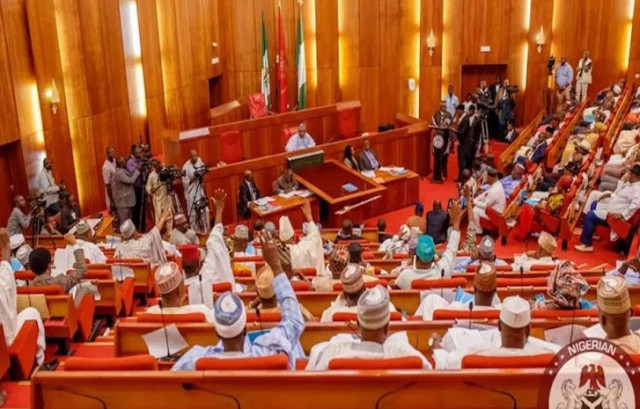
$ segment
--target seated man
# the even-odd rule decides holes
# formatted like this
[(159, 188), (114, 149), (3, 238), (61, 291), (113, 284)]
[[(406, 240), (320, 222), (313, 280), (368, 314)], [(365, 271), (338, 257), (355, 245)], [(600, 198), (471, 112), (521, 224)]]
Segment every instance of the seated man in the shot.
[(81, 247), (84, 251), (86, 259), (91, 263), (96, 264), (105, 264), (107, 259), (102, 250), (94, 243), (95, 237), (93, 230), (87, 221), (81, 218), (76, 227), (76, 236), (67, 233), (64, 237), (67, 243), (66, 249), (57, 249), (55, 253), (53, 275), (64, 274), (73, 267), (74, 261), (74, 250)]
[[(262, 313), (282, 313), (278, 303), (273, 286), (274, 275), (270, 268), (265, 265), (258, 272), (255, 276), (255, 285), (257, 294), (257, 298), (250, 302), (249, 306), (251, 309), (258, 310)], [(305, 322), (311, 322), (315, 321), (315, 318), (304, 306), (300, 305), (301, 312)], [(283, 264), (283, 269), (286, 275), (286, 269)], [(282, 264), (282, 256), (279, 254), (280, 259)]]
[(363, 150), (358, 159), (358, 163), (361, 171), (368, 171), (375, 170), (381, 167), (380, 163), (376, 154), (375, 150), (371, 148), (370, 143), (368, 138), (363, 141)]
[(613, 150), (614, 154), (622, 155), (626, 155), (629, 149), (637, 143), (640, 136), (640, 124), (633, 124), (631, 129), (622, 130), (619, 134), (614, 145)]
[(378, 359), (415, 356), (421, 359), (426, 370), (432, 368), (424, 356), (409, 343), (406, 332), (397, 332), (389, 336), (390, 308), (389, 292), (381, 286), (377, 286), (372, 289), (365, 291), (357, 301), (357, 310), (359, 339), (349, 334), (336, 335), (328, 341), (316, 345), (312, 348), (306, 370), (311, 371), (318, 371), (327, 370), (332, 359), (342, 358)]
[(507, 198), (502, 184), (497, 178), (497, 171), (492, 167), (487, 173), (486, 182), (490, 185), (489, 189), (475, 198), (473, 203), (474, 221), (476, 234), (482, 234), (482, 229), (480, 223), (480, 218), (489, 219), (486, 215), (486, 209), (491, 208), (500, 213), (505, 211)]
[(283, 171), (283, 173), (273, 182), (272, 186), (273, 194), (288, 193), (298, 190), (299, 186), (298, 182), (295, 179), (293, 169), (288, 168)]
[(427, 235), (420, 236), (417, 243), (416, 252), (416, 260), (413, 268), (404, 269), (398, 276), (397, 280), (391, 282), (389, 286), (406, 290), (411, 289), (411, 285), (414, 280), (423, 279), (430, 279), (447, 278), (451, 277), (455, 264), (457, 252), (460, 240), (460, 218), (461, 212), (458, 204), (454, 203), (449, 210), (452, 227), (446, 249), (438, 260), (435, 259), (435, 246), (432, 238)]
[[(230, 237), (232, 243), (231, 256), (232, 258), (241, 257), (249, 257), (257, 255), (256, 251), (249, 239), (249, 230), (247, 226), (240, 224), (236, 225), (234, 233)], [(256, 270), (255, 262), (251, 261), (244, 261), (235, 263), (236, 268), (249, 270), (255, 274)]]
[(593, 252), (593, 238), (596, 225), (608, 225), (606, 220), (609, 215), (616, 220), (622, 219), (629, 220), (640, 207), (640, 163), (635, 163), (631, 170), (628, 182), (621, 183), (615, 192), (602, 194), (597, 201), (592, 203), (590, 209), (586, 215), (584, 221), (583, 229), (580, 240), (581, 244), (575, 246), (575, 249), (582, 252)]
[(10, 246), (10, 240), (8, 232), (5, 228), (0, 228), (0, 251), (2, 258), (0, 265), (0, 323), (2, 326), (7, 347), (10, 347), (23, 324), (28, 321), (33, 320), (37, 321), (38, 331), (38, 336), (36, 344), (36, 360), (39, 366), (44, 363), (46, 345), (45, 338), (45, 332), (40, 313), (35, 308), (29, 307), (24, 309), (18, 313), (17, 308), (17, 296), (16, 281), (11, 266), (8, 261), (11, 253)]
[(604, 333), (606, 339), (616, 344), (626, 352), (630, 354), (636, 354), (640, 353), (640, 333), (631, 331), (630, 326), (630, 321), (632, 313), (632, 308), (629, 295), (629, 291), (625, 280), (621, 277), (604, 277), (599, 280), (597, 291), (597, 302), (599, 313), (600, 326)]
[(382, 218), (378, 218), (376, 226), (377, 226), (378, 240), (379, 243), (382, 243), (388, 239), (392, 237), (392, 236), (386, 233), (386, 227), (387, 229), (386, 221)]
[(500, 301), (496, 294), (497, 286), (497, 274), (495, 269), (491, 264), (481, 263), (477, 271), (474, 276), (474, 295), (472, 297), (461, 289), (456, 290), (454, 301), (450, 303), (444, 298), (437, 294), (430, 294), (423, 299), (414, 315), (421, 316), (423, 320), (428, 321), (433, 320), (433, 312), (438, 309), (457, 310), (469, 310), (469, 304), (473, 303), (473, 310), (487, 310), (500, 309)]
[(28, 262), (28, 256), (32, 250), (31, 246), (27, 244), (23, 234), (15, 234), (10, 237), (10, 245), (11, 257), (9, 262), (13, 271), (22, 271), (27, 270)]
[(338, 232), (334, 240), (334, 244), (340, 241), (352, 241), (361, 240), (362, 238), (359, 233), (360, 233), (360, 229), (354, 229), (353, 222), (349, 219), (345, 219), (342, 224), (342, 228)]
[(196, 305), (203, 304), (212, 310), (213, 304), (213, 297), (210, 301), (205, 298), (208, 296), (208, 290), (205, 295), (204, 287), (214, 285), (208, 278), (204, 279), (200, 273), (201, 263), (203, 259), (201, 249), (197, 245), (189, 243), (178, 248), (182, 256), (182, 268), (185, 276), (184, 285), (188, 287), (189, 304)]
[(152, 314), (181, 314), (200, 313), (204, 315), (206, 321), (210, 323), (214, 322), (213, 311), (203, 304), (195, 304), (193, 303), (185, 304), (187, 293), (182, 273), (177, 264), (172, 261), (159, 267), (155, 273), (155, 280), (161, 299), (159, 305), (155, 305), (147, 308), (146, 312)]
[[(322, 270), (322, 272), (312, 279), (312, 285), (316, 291), (333, 291), (333, 286), (340, 282), (341, 276), (349, 264), (349, 253), (344, 246), (336, 246), (330, 254), (326, 269)], [(357, 268), (355, 265), (353, 268)]]
[(421, 234), (427, 234), (427, 222), (424, 216), (424, 206), (422, 202), (417, 202), (414, 207), (414, 215), (410, 216), (407, 220), (406, 225), (411, 228), (414, 227), (419, 229)]
[(187, 218), (184, 214), (177, 214), (174, 218), (174, 227), (171, 231), (169, 241), (173, 246), (179, 247), (186, 244), (198, 244), (199, 242), (198, 235), (194, 230), (190, 228)]
[(279, 221), (279, 236), (280, 240), (289, 247), (292, 261), (292, 266), (294, 269), (309, 268), (316, 268), (316, 274), (320, 274), (324, 269), (324, 254), (322, 237), (318, 227), (313, 219), (310, 202), (305, 199), (301, 208), (301, 210), (308, 224), (308, 233), (296, 244), (294, 240), (294, 232), (292, 224), (288, 217), (282, 216)]
[(433, 358), (436, 364), (436, 369), (460, 369), (463, 358), (467, 355), (500, 356), (528, 356), (544, 354), (554, 354), (560, 350), (559, 346), (529, 336), (530, 332), (531, 310), (529, 303), (516, 295), (505, 299), (501, 307), (498, 329), (481, 331), (458, 327), (451, 328), (443, 338), (441, 342), (437, 341), (434, 345)]
[(296, 358), (305, 356), (299, 352), (299, 339), (305, 327), (298, 301), (289, 281), (280, 264), (277, 246), (271, 235), (267, 235), (261, 239), (261, 243), (266, 264), (275, 272), (273, 286), (282, 316), (281, 322), (275, 327), (260, 335), (251, 342), (246, 335), (246, 310), (241, 298), (230, 292), (223, 293), (215, 302), (214, 313), (215, 329), (220, 341), (216, 346), (194, 346), (174, 364), (171, 370), (176, 371), (195, 370), (196, 360), (206, 357), (255, 357), (268, 356), (283, 353), (288, 356), (291, 370), (295, 368)]
[(426, 230), (422, 233), (429, 235), (433, 238), (435, 244), (439, 244), (445, 242), (448, 228), (449, 226), (449, 217), (447, 212), (443, 210), (441, 201), (437, 199), (433, 201), (432, 210), (426, 213)]
[(251, 170), (245, 170), (242, 182), (239, 191), (239, 199), (237, 205), (237, 209), (240, 216), (244, 219), (249, 219), (251, 215), (250, 203), (262, 198), (261, 193), (256, 184)]
[(75, 262), (73, 266), (74, 270), (67, 274), (60, 274), (56, 276), (52, 276), (52, 262), (49, 250), (42, 248), (37, 248), (31, 252), (29, 259), (29, 263), (31, 270), (36, 275), (35, 279), (31, 282), (31, 286), (35, 287), (40, 286), (48, 286), (57, 285), (61, 287), (66, 294), (84, 278), (87, 272), (87, 266), (83, 248), (74, 248), (74, 252)]
[(479, 245), (477, 245), (475, 250), (472, 250), (469, 257), (457, 257), (456, 261), (456, 265), (454, 268), (454, 273), (465, 273), (468, 267), (477, 265), (486, 264), (490, 265), (493, 269), (496, 266), (505, 266), (508, 264), (503, 260), (497, 258), (495, 254), (495, 242), (491, 236), (486, 235), (481, 240)]
[(625, 279), (629, 285), (640, 285), (640, 247), (637, 253), (633, 255), (623, 262), (620, 265), (617, 269), (611, 271), (606, 275), (621, 275), (625, 277)]
[(50, 236), (51, 235), (57, 235), (61, 236), (62, 234), (58, 229), (58, 223), (57, 223), (55, 215), (46, 215), (45, 222), (45, 223), (40, 232), (40, 235)]
[(341, 275), (341, 280), (343, 287), (342, 293), (338, 296), (336, 300), (331, 303), (330, 307), (323, 311), (321, 318), (321, 322), (332, 322), (334, 313), (342, 312), (357, 313), (357, 303), (359, 298), (365, 291), (365, 283), (363, 277), (363, 273), (362, 269), (355, 265), (351, 265), (343, 271)]
[(519, 163), (514, 166), (511, 174), (504, 178), (499, 180), (502, 185), (505, 197), (510, 197), (512, 194), (518, 187), (521, 183), (524, 175), (526, 171), (524, 166)]
[(556, 264), (553, 258), (553, 253), (557, 247), (557, 241), (552, 235), (547, 232), (541, 232), (537, 241), (537, 245), (536, 249), (530, 252), (527, 252), (515, 257), (512, 265), (513, 271), (518, 271), (529, 272), (533, 265), (547, 265), (551, 267)]
[(404, 224), (400, 226), (399, 233), (384, 241), (379, 247), (379, 251), (383, 251), (389, 254), (398, 253), (408, 253), (408, 243), (410, 239), (411, 229), (406, 225)]
[(161, 231), (167, 221), (172, 217), (171, 212), (168, 208), (162, 215), (156, 226), (155, 226), (147, 233), (143, 235), (139, 235), (133, 223), (130, 219), (123, 222), (120, 227), (120, 231), (122, 235), (123, 241), (116, 246), (115, 253), (115, 258), (139, 258), (154, 265), (162, 264), (166, 263), (166, 259)]
[(306, 125), (302, 122), (298, 127), (298, 132), (290, 137), (286, 145), (285, 150), (287, 152), (291, 152), (304, 149), (309, 148), (316, 146), (315, 142), (312, 137), (312, 136), (307, 133)]

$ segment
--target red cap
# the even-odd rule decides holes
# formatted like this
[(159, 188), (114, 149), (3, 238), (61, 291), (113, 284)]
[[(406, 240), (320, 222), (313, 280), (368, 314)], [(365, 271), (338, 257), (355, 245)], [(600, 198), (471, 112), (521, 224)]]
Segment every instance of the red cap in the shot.
[(179, 249), (182, 256), (182, 262), (196, 262), (200, 260), (200, 254), (199, 247), (194, 244), (184, 244)]

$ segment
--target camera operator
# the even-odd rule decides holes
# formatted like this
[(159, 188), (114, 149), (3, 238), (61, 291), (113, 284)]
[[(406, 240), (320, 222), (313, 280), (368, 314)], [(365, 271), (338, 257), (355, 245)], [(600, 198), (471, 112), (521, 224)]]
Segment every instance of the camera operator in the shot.
[(21, 195), (17, 195), (14, 199), (15, 205), (9, 217), (7, 224), (7, 229), (10, 236), (20, 234), (24, 234), (24, 231), (30, 227), (32, 222), (32, 218), (35, 213), (41, 214), (43, 213), (43, 209), (36, 206), (30, 211), (25, 198)]
[(191, 227), (198, 233), (205, 233), (209, 231), (209, 209), (203, 183), (204, 176), (208, 171), (207, 167), (199, 156), (196, 150), (190, 150), (190, 158), (184, 165), (182, 169), (183, 173), (183, 184), (187, 206), (186, 210)]
[[(145, 205), (143, 196), (144, 184), (144, 177), (148, 171), (149, 162), (147, 158), (143, 156), (142, 146), (135, 144), (131, 146), (131, 154), (126, 163), (126, 170), (131, 174), (138, 170), (138, 176), (133, 184), (133, 188), (135, 196), (135, 203), (134, 203), (129, 217), (139, 231), (145, 231)], [(126, 220), (126, 218), (120, 220), (122, 221)]]
[(140, 172), (137, 167), (142, 165), (137, 165), (133, 172), (129, 172), (127, 168), (127, 163), (123, 157), (119, 157), (116, 162), (116, 171), (114, 180), (112, 184), (112, 195), (120, 223), (132, 218), (132, 210), (136, 203), (136, 196), (134, 186), (140, 175)]
[(37, 178), (37, 182), (38, 192), (46, 202), (46, 208), (48, 213), (54, 215), (60, 212), (59, 195), (61, 188), (56, 183), (52, 171), (53, 162), (48, 158), (43, 159), (43, 168)]
[(166, 209), (172, 216), (166, 221), (167, 231), (171, 231), (173, 222), (173, 209), (171, 197), (169, 194), (169, 188), (168, 184), (172, 185), (174, 180), (171, 176), (171, 171), (165, 167), (159, 160), (152, 160), (151, 162), (152, 170), (148, 177), (146, 185), (146, 193), (151, 197), (154, 211), (154, 219), (156, 226)]
[(498, 114), (499, 125), (498, 134), (501, 138), (506, 132), (508, 123), (515, 120), (515, 101), (514, 96), (519, 90), (517, 86), (511, 86), (508, 79), (504, 79), (503, 85), (499, 90), (496, 96), (496, 107)]

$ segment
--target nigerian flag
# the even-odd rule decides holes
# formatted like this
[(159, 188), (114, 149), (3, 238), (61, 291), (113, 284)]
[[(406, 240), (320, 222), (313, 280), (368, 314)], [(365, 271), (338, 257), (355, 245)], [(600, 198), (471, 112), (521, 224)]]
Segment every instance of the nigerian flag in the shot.
[(302, 14), (302, 5), (300, 2), (300, 6), (298, 19), (299, 21), (297, 34), (296, 55), (297, 73), (298, 95), (298, 110), (305, 109), (307, 104), (306, 91), (306, 61), (305, 56), (303, 27)]
[(271, 100), (270, 84), (269, 63), (266, 29), (264, 15), (264, 11), (262, 14), (262, 51), (261, 90), (262, 94), (264, 94), (267, 108), (270, 111), (272, 107)]

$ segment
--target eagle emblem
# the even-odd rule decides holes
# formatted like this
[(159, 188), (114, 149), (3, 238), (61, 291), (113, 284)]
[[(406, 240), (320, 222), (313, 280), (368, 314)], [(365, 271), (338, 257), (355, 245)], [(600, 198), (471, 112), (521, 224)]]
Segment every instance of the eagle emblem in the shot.
[(607, 385), (603, 368), (599, 365), (590, 364), (582, 367), (578, 386), (570, 379), (563, 381), (561, 388), (562, 394), (565, 402), (557, 404), (556, 409), (628, 409), (625, 403), (619, 402), (623, 391), (623, 386), (619, 379), (615, 379)]

